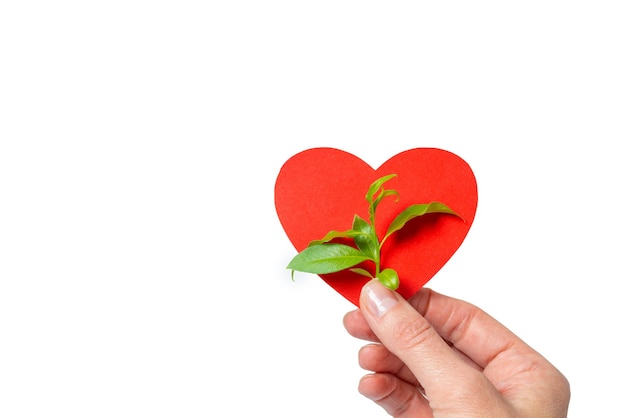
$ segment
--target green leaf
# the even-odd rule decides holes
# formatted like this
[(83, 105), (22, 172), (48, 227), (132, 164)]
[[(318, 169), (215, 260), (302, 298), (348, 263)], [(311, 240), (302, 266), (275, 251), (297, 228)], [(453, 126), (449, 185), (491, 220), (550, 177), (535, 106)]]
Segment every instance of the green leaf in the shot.
[(382, 244), (390, 235), (404, 227), (407, 222), (417, 217), (431, 213), (441, 213), (450, 214), (461, 217), (445, 204), (438, 202), (432, 202), (427, 204), (415, 204), (408, 207), (399, 214), (391, 223), (381, 243)]
[(364, 269), (360, 268), (353, 268), (349, 270), (355, 273), (364, 276), (365, 276), (369, 278), (373, 278), (373, 277), (370, 272)]
[(315, 245), (323, 244), (337, 238), (350, 238), (357, 239), (355, 238), (364, 234), (362, 231), (359, 231), (352, 229), (344, 231), (336, 231), (334, 230), (327, 233), (322, 239), (316, 240), (311, 241), (308, 245), (308, 247)]
[(396, 271), (390, 268), (387, 268), (380, 272), (377, 277), (380, 282), (387, 287), (392, 290), (396, 290), (399, 286), (399, 277)]
[(366, 260), (372, 259), (359, 250), (347, 245), (330, 243), (307, 247), (293, 258), (288, 265), (287, 269), (297, 270), (302, 272), (318, 274), (324, 274), (337, 272), (354, 266)]
[[(375, 221), (375, 215), (376, 209), (381, 200), (385, 197), (391, 195), (399, 195), (395, 190), (389, 190), (385, 191), (382, 185), (389, 180), (397, 176), (396, 174), (391, 174), (382, 177), (378, 179), (371, 184), (365, 197), (367, 202), (369, 203), (369, 207), (368, 211), (370, 223), (374, 229)], [(377, 198), (373, 197), (380, 191), (380, 192)]]
[(374, 260), (378, 260), (380, 249), (378, 240), (372, 226), (369, 224), (362, 218), (355, 214), (353, 221), (353, 230), (361, 233), (354, 236), (355, 243), (362, 252)]
[(366, 199), (369, 204), (373, 203), (374, 199), (373, 197), (380, 189), (383, 184), (389, 180), (397, 176), (397, 174), (391, 174), (380, 178), (373, 182), (370, 186), (366, 195)]
[(372, 224), (374, 223), (375, 215), (376, 210), (378, 205), (382, 200), (384, 198), (390, 196), (397, 196), (396, 203), (399, 199), (399, 193), (395, 190), (385, 190), (383, 189), (376, 199), (371, 203), (370, 207), (370, 211), (369, 213)]

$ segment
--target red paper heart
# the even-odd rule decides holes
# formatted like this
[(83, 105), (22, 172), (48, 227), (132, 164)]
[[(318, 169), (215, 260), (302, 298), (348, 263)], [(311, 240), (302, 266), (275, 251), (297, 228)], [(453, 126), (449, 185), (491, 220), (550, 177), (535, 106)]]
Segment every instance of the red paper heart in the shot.
[[(365, 195), (371, 183), (382, 176), (394, 173), (398, 176), (385, 183), (384, 188), (396, 190), (399, 195), (399, 201), (389, 197), (382, 200), (377, 209), (376, 228), (378, 236), (382, 237), (389, 224), (403, 209), (412, 204), (439, 201), (449, 206), (463, 218), (442, 214), (431, 214), (413, 219), (386, 241), (381, 250), (381, 268), (393, 268), (398, 272), (400, 279), (399, 293), (405, 297), (412, 295), (434, 276), (456, 251), (464, 240), (473, 222), (477, 205), (477, 184), (470, 166), (454, 153), (434, 148), (415, 148), (397, 154), (375, 169), (354, 155), (334, 148), (313, 148), (294, 155), (284, 163), (277, 177), (275, 185), (275, 205), (279, 219), (290, 240), (298, 252), (306, 248), (310, 241), (321, 238), (330, 230), (350, 230), (355, 213), (368, 220), (368, 206)], [(361, 287), (370, 279), (347, 270), (319, 276), (339, 293), (358, 306)]]

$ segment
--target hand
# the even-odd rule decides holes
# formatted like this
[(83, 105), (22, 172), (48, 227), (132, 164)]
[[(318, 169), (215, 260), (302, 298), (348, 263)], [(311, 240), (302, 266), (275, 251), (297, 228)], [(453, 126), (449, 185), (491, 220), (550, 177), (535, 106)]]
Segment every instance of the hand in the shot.
[(533, 417), (566, 417), (570, 396), (569, 384), (566, 378), (548, 361), (501, 324), (481, 310), (471, 304), (442, 295), (428, 289), (422, 289), (407, 301), (398, 294), (386, 288), (375, 279), (363, 287), (360, 300), (361, 309), (348, 313), (344, 318), (344, 326), (353, 337), (375, 342), (363, 347), (359, 353), (360, 366), (374, 373), (362, 377), (358, 390), (396, 418), (421, 417)]

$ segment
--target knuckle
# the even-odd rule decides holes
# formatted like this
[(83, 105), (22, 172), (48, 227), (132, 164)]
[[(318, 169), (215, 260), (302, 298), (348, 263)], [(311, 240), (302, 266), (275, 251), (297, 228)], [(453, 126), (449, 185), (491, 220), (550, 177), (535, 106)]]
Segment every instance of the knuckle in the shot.
[(397, 348), (409, 350), (418, 347), (435, 335), (434, 329), (424, 320), (414, 319), (397, 321), (392, 327), (392, 337)]

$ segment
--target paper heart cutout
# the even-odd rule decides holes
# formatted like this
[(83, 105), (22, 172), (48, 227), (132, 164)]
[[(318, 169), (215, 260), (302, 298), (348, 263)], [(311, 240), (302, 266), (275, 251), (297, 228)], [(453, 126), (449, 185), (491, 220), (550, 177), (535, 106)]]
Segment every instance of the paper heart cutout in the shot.
[[(378, 236), (382, 237), (389, 224), (403, 209), (412, 204), (439, 201), (449, 206), (464, 219), (445, 214), (431, 214), (413, 219), (386, 241), (381, 250), (381, 268), (394, 268), (400, 276), (400, 286), (397, 291), (406, 298), (415, 293), (437, 273), (457, 250), (465, 238), (473, 222), (477, 205), (477, 186), (475, 177), (469, 165), (457, 155), (438, 148), (415, 148), (404, 151), (394, 156), (375, 169), (353, 154), (334, 148), (312, 148), (296, 154), (287, 160), (280, 170), (275, 183), (275, 204), (278, 217), (288, 237), (298, 252), (306, 248), (310, 241), (322, 238), (329, 230), (350, 230), (355, 213), (368, 220), (368, 206), (365, 195), (371, 183), (384, 175), (398, 174), (384, 185), (384, 189), (395, 189), (399, 194), (399, 202), (392, 198), (384, 198), (376, 210), (376, 228)], [(327, 284), (358, 307), (361, 287), (370, 279), (347, 270), (335, 273), (319, 275)]]

